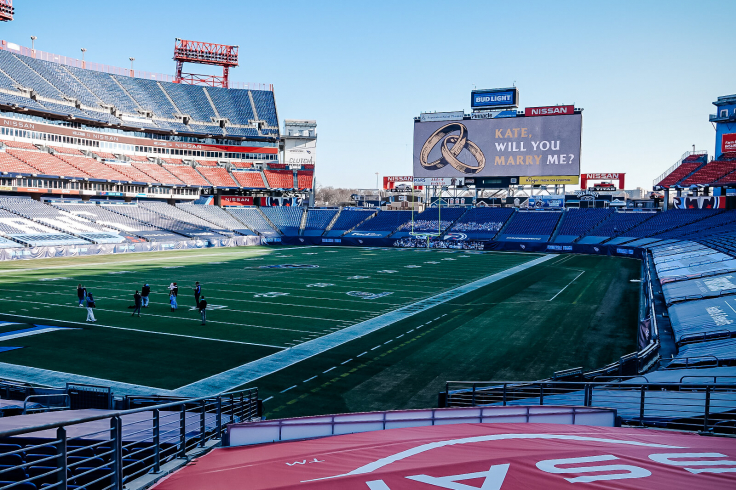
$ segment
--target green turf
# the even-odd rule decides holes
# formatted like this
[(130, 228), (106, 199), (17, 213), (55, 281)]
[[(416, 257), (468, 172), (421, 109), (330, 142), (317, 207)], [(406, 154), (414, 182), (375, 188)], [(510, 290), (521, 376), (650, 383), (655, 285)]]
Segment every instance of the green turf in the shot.
[[(478, 279), (537, 258), (537, 254), (491, 253), (326, 247), (280, 248), (248, 247), (10, 262), (0, 264), (0, 289), (5, 301), (0, 320), (80, 328), (0, 342), (24, 348), (0, 353), (0, 361), (167, 389), (174, 389)], [(249, 384), (258, 385), (269, 417), (331, 412), (432, 406), (446, 379), (534, 379), (548, 376), (555, 370), (578, 366), (597, 368), (634, 349), (638, 294), (639, 262), (631, 259), (587, 256), (561, 256), (330, 350)], [(86, 310), (77, 307), (76, 286), (80, 281), (96, 295), (98, 324), (85, 323)], [(132, 293), (146, 282), (152, 286), (151, 305), (140, 318), (131, 318)], [(210, 304), (223, 307), (208, 311), (208, 324), (201, 327), (191, 288), (198, 279)], [(179, 311), (169, 312), (167, 286), (172, 280), (180, 283)], [(308, 269), (263, 269), (261, 265), (304, 264), (320, 266)], [(351, 291), (392, 294), (371, 301), (348, 295)], [(262, 297), (263, 293), (287, 293)]]

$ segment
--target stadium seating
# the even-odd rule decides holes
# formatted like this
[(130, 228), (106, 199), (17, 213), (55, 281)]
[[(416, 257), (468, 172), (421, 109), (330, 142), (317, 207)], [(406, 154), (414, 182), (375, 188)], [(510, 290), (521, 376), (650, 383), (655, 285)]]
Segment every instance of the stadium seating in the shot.
[(374, 210), (352, 209), (343, 209), (330, 230), (324, 236), (339, 236), (350, 230), (377, 212)]
[(165, 164), (161, 167), (169, 172), (178, 179), (185, 184), (194, 186), (209, 187), (212, 185), (204, 179), (194, 168), (187, 165), (167, 165)]
[(297, 187), (300, 190), (307, 189), (311, 189), (313, 186), (313, 172), (309, 172), (297, 171), (297, 178), (298, 182)]
[(105, 162), (104, 165), (125, 176), (127, 180), (137, 183), (143, 184), (148, 183), (156, 183), (158, 181), (138, 169), (129, 163), (119, 163)]
[(224, 231), (230, 229), (226, 226), (223, 231), (220, 226), (198, 215), (168, 204), (160, 201), (152, 201), (150, 202), (140, 202), (139, 205), (154, 212), (192, 226), (188, 228), (179, 228), (182, 230), (186, 230), (190, 228), (215, 229), (220, 233), (224, 233)]
[(16, 158), (12, 155), (6, 152), (0, 152), (0, 172), (16, 174), (16, 173), (23, 174), (38, 174), (39, 170)]
[(276, 237), (280, 235), (264, 218), (261, 214), (258, 208), (247, 206), (234, 206), (227, 209), (229, 213), (244, 224), (249, 228), (267, 237)]
[(261, 210), (266, 217), (285, 235), (292, 236), (298, 235), (301, 224), (302, 217), (304, 210), (300, 207), (293, 207), (276, 206), (272, 207), (262, 207)]
[(448, 231), (453, 232), (463, 233), (472, 239), (492, 239), (498, 233), (509, 218), (513, 214), (514, 210), (510, 208), (496, 208), (481, 207), (470, 209), (461, 217), (457, 221)]
[(114, 212), (134, 219), (153, 226), (157, 228), (170, 231), (193, 238), (216, 237), (222, 237), (221, 234), (211, 231), (211, 225), (207, 225), (203, 226), (197, 223), (192, 223), (192, 220), (184, 221), (165, 215), (160, 212), (158, 207), (156, 211), (152, 210), (151, 206), (159, 206), (155, 203), (117, 205), (108, 205), (103, 202), (102, 206)]
[(91, 158), (78, 156), (64, 155), (63, 154), (58, 157), (67, 163), (97, 179), (101, 179), (122, 182), (128, 182), (130, 179), (110, 166), (106, 165)]
[(566, 211), (559, 229), (558, 236), (553, 240), (557, 243), (567, 243), (572, 242), (579, 237), (586, 234), (590, 230), (607, 218), (613, 213), (613, 209), (598, 209), (594, 208), (590, 209), (571, 208)]
[(75, 216), (63, 214), (57, 210), (32, 199), (14, 198), (0, 198), (0, 208), (5, 210), (0, 216), (0, 232), (13, 240), (29, 246), (64, 245), (89, 244), (92, 240), (88, 241), (82, 238), (69, 234), (69, 232), (82, 236), (87, 234), (105, 236), (112, 241), (124, 241), (109, 230), (82, 219)]
[(242, 225), (244, 224), (238, 220), (222, 208), (214, 205), (186, 204), (176, 204), (178, 208), (184, 211), (214, 224), (224, 229), (233, 230), (245, 235), (253, 235), (252, 231)]
[[(275, 109), (275, 102), (273, 92), (269, 91), (251, 90), (250, 92), (252, 96), (254, 105), (259, 118), (266, 121), (267, 124), (273, 128), (277, 128), (279, 126)], [(270, 133), (275, 136), (278, 136), (278, 130)]]
[(190, 116), (193, 120), (200, 121), (210, 121), (217, 116), (208, 100), (203, 87), (194, 85), (167, 83), (162, 83), (161, 85), (166, 93), (170, 96), (176, 106), (182, 114)]
[(118, 109), (126, 113), (139, 116), (138, 107), (134, 100), (128, 95), (114, 79), (112, 75), (69, 66), (63, 66), (63, 68), (76, 78), (104, 103), (115, 106)]
[(293, 178), (293, 172), (286, 170), (263, 170), (267, 180), (269, 188), (286, 189), (290, 189), (294, 187)]
[(256, 119), (253, 110), (249, 95), (249, 91), (243, 90), (234, 90), (218, 87), (207, 87), (206, 90), (210, 97), (217, 111), (220, 116), (228, 119), (232, 124), (243, 125), (248, 125)]
[(357, 236), (369, 232), (366, 236), (387, 236), (404, 224), (411, 220), (412, 215), (411, 211), (380, 211), (372, 218), (364, 221), (354, 228), (350, 235), (355, 234)]
[(310, 209), (307, 210), (306, 223), (303, 232), (304, 236), (319, 236), (323, 234), (326, 228), (336, 215), (339, 210), (333, 209)]
[(430, 207), (419, 213), (415, 213), (412, 220), (402, 225), (399, 229), (392, 237), (397, 237), (407, 235), (412, 232), (427, 233), (442, 233), (455, 221), (466, 212), (466, 208), (462, 207), (448, 207), (442, 208), (434, 207)]
[(64, 154), (78, 156), (84, 156), (84, 155), (81, 150), (72, 148), (58, 147), (54, 146), (50, 146), (50, 148), (55, 151), (53, 152)]
[(126, 76), (112, 75), (115, 79), (137, 103), (142, 108), (152, 111), (154, 116), (166, 118), (175, 118), (179, 111), (171, 103), (165, 95), (156, 81)]
[(253, 168), (253, 162), (239, 162), (235, 161), (230, 163), (237, 168), (247, 169), (249, 168)]
[(86, 87), (80, 83), (60, 64), (36, 59), (29, 57), (18, 57), (26, 64), (66, 95), (79, 100), (81, 104), (98, 109), (101, 100)]
[(207, 160), (197, 160), (197, 163), (200, 165), (204, 166), (215, 167), (219, 165), (217, 161)]
[(186, 184), (170, 172), (169, 171), (171, 167), (167, 166), (162, 166), (157, 164), (140, 161), (131, 161), (131, 166), (150, 177), (149, 181), (154, 182), (159, 182), (163, 184), (176, 185)]
[(261, 172), (255, 171), (235, 171), (231, 174), (237, 181), (240, 186), (246, 188), (265, 188), (266, 186), (263, 181)]
[(224, 167), (217, 167), (199, 166), (197, 169), (201, 175), (205, 177), (214, 187), (239, 187)]
[(499, 237), (500, 240), (521, 240), (548, 241), (561, 217), (563, 213), (554, 211), (519, 211), (512, 216), (511, 220), (503, 232)]
[(660, 213), (652, 218), (628, 230), (624, 233), (620, 233), (619, 236), (636, 237), (647, 237), (655, 234), (660, 233), (698, 221), (715, 215), (721, 211), (715, 210), (687, 209), (689, 210), (676, 210)]
[(687, 178), (681, 182), (681, 186), (688, 186), (698, 184), (706, 185), (707, 184), (711, 184), (736, 170), (736, 161), (711, 161)]
[[(76, 166), (70, 164), (62, 159), (48, 153), (39, 151), (31, 151), (11, 149), (7, 149), (7, 153), (35, 168), (39, 173), (44, 175), (85, 178), (97, 178), (88, 173), (81, 170)], [(59, 157), (71, 158), (69, 156), (59, 155)]]
[(17, 56), (5, 50), (0, 50), (0, 64), (4, 73), (18, 85), (24, 87), (31, 88), (41, 96), (61, 101), (67, 101), (61, 91), (52, 85), (40, 75), (32, 69)]
[(578, 243), (587, 244), (599, 243), (610, 237), (615, 237), (626, 233), (626, 231), (657, 215), (653, 212), (632, 212), (615, 212), (609, 215), (609, 217), (596, 226), (589, 230), (585, 236), (578, 241)]
[[(11, 107), (38, 110), (43, 111), (44, 107), (39, 103), (29, 97), (18, 95), (9, 94), (4, 92), (0, 92), (0, 105), (10, 106)], [(0, 77), (0, 81), (2, 81), (2, 77)]]
[[(676, 238), (696, 240), (701, 236), (705, 236), (714, 233), (721, 233), (725, 232), (736, 231), (736, 211), (732, 210), (723, 212), (712, 212), (710, 216), (670, 230), (663, 230), (659, 232), (655, 232), (651, 236), (664, 239)], [(668, 212), (676, 213), (689, 210), (673, 210)]]
[(706, 163), (707, 155), (690, 155), (683, 160), (681, 164), (661, 181), (656, 186), (667, 188), (671, 187), (677, 184), (704, 164)]

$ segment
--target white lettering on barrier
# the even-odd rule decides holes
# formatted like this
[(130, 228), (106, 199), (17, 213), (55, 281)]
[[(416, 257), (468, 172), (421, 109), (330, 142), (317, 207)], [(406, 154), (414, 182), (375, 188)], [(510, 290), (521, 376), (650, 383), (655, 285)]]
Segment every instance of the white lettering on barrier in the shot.
[[(715, 473), (736, 472), (736, 461), (730, 460), (695, 460), (691, 459), (682, 461), (677, 461), (674, 459), (689, 458), (724, 458), (728, 456), (720, 453), (661, 453), (648, 455), (650, 459), (658, 463), (679, 466), (706, 466), (706, 468), (683, 468), (687, 471), (696, 474), (706, 472)], [(708, 468), (708, 466), (728, 466), (724, 468)]]
[(541, 461), (536, 464), (537, 468), (548, 473), (562, 474), (571, 473), (585, 473), (610, 471), (624, 471), (627, 473), (611, 473), (599, 475), (587, 476), (581, 476), (573, 478), (564, 478), (568, 481), (573, 483), (582, 482), (589, 482), (621, 479), (640, 478), (646, 477), (651, 475), (650, 471), (640, 467), (628, 465), (615, 464), (611, 465), (589, 466), (566, 468), (558, 468), (557, 465), (563, 465), (598, 462), (615, 460), (620, 459), (612, 455), (596, 456), (547, 460)]

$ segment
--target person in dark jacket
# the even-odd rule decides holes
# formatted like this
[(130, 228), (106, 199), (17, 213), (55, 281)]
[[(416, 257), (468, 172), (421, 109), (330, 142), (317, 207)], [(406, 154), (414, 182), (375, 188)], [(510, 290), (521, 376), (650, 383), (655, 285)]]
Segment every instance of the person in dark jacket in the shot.
[(141, 292), (142, 300), (142, 307), (148, 307), (149, 302), (150, 286), (146, 283), (142, 288)]
[(139, 318), (142, 304), (142, 297), (138, 290), (136, 290), (134, 296), (135, 308), (132, 315), (134, 317), (137, 311)]
[(198, 303), (198, 307), (200, 312), (202, 321), (201, 325), (205, 325), (206, 323), (206, 311), (207, 303), (206, 299), (202, 296)]
[(77, 291), (78, 298), (79, 300), (79, 304), (78, 302), (79, 307), (83, 307), (84, 306), (84, 302), (86, 295), (86, 289), (81, 285), (83, 284), (78, 284)]
[(201, 293), (201, 286), (199, 282), (197, 281), (194, 288), (193, 287), (195, 297), (196, 307), (199, 308), (200, 297)]
[(96, 306), (95, 301), (91, 292), (86, 295), (87, 321), (95, 322), (97, 321), (94, 315), (93, 310)]

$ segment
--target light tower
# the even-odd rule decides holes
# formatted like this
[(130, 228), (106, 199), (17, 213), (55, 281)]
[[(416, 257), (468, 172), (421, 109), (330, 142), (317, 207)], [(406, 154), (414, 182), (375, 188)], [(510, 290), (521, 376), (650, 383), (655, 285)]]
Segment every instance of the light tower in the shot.
[[(173, 59), (177, 62), (175, 79), (175, 83), (183, 83), (228, 88), (229, 69), (238, 65), (238, 46), (225, 45), (195, 41), (183, 40), (176, 37), (175, 44), (175, 51)], [(185, 62), (208, 65), (223, 66), (223, 76), (190, 74), (181, 73)]]
[(0, 21), (12, 21), (13, 19), (14, 10), (12, 0), (0, 0)]

